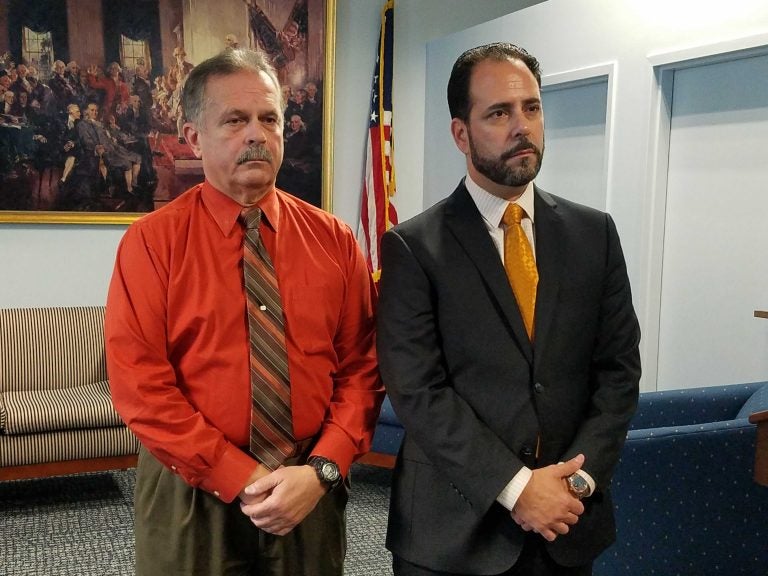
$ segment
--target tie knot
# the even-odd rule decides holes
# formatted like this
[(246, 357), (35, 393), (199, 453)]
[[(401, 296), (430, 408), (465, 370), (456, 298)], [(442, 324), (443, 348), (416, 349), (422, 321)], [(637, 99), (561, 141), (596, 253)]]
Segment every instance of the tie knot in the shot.
[(507, 226), (515, 225), (519, 225), (526, 214), (524, 209), (519, 205), (515, 203), (510, 203), (507, 207), (502, 218), (502, 222)]
[(260, 223), (262, 211), (259, 207), (246, 207), (241, 211), (240, 218), (247, 230), (255, 229), (258, 230)]

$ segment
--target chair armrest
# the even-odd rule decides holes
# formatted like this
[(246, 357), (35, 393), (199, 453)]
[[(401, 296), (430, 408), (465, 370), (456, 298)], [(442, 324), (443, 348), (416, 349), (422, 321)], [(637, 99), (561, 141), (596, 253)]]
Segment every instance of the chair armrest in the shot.
[(731, 420), (735, 418), (744, 403), (767, 382), (710, 387), (705, 387), (640, 393), (637, 411), (630, 425), (630, 429), (655, 428)]
[[(614, 476), (614, 481), (628, 480), (630, 476), (636, 479), (641, 478), (648, 483), (648, 488), (691, 482), (691, 486), (713, 482), (726, 484), (737, 477), (750, 478), (757, 429), (744, 418), (734, 421), (675, 427), (630, 431)], [(651, 494), (658, 491), (651, 488)], [(631, 490), (638, 489), (636, 484)]]

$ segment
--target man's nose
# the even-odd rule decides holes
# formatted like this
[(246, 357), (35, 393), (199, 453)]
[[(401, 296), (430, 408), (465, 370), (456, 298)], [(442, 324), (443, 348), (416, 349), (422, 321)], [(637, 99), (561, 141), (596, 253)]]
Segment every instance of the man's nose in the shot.
[(511, 128), (512, 136), (516, 138), (523, 136), (528, 136), (530, 133), (530, 124), (528, 118), (522, 113), (517, 113), (512, 116), (512, 124)]
[(246, 134), (246, 142), (250, 145), (255, 144), (262, 143), (266, 141), (266, 135), (264, 127), (258, 121), (250, 122), (247, 127)]

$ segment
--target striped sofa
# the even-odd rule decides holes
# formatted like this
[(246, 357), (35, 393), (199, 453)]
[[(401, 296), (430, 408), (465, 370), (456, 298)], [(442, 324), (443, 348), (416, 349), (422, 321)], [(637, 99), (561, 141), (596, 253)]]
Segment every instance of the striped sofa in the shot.
[(65, 307), (51, 308), (0, 309), (0, 480), (48, 476), (78, 472), (124, 468), (135, 465), (139, 442), (125, 426), (112, 406), (106, 371), (103, 328), (105, 307)]

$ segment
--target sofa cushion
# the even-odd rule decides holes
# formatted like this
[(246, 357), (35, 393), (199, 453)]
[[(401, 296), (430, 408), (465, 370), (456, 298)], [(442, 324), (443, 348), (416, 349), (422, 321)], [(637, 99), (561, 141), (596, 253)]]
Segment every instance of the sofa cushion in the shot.
[(0, 391), (46, 390), (87, 384), (107, 379), (104, 345), (104, 306), (99, 306), (85, 307), (35, 308), (0, 309)]
[(766, 410), (768, 410), (768, 384), (766, 384), (753, 393), (751, 397), (744, 404), (739, 411), (736, 418), (748, 418), (751, 414)]
[(108, 381), (102, 381), (66, 388), (56, 388), (48, 390), (39, 390), (8, 392), (0, 392), (0, 419), (3, 434), (14, 435), (72, 429), (116, 426), (122, 423), (120, 418), (112, 406)]

